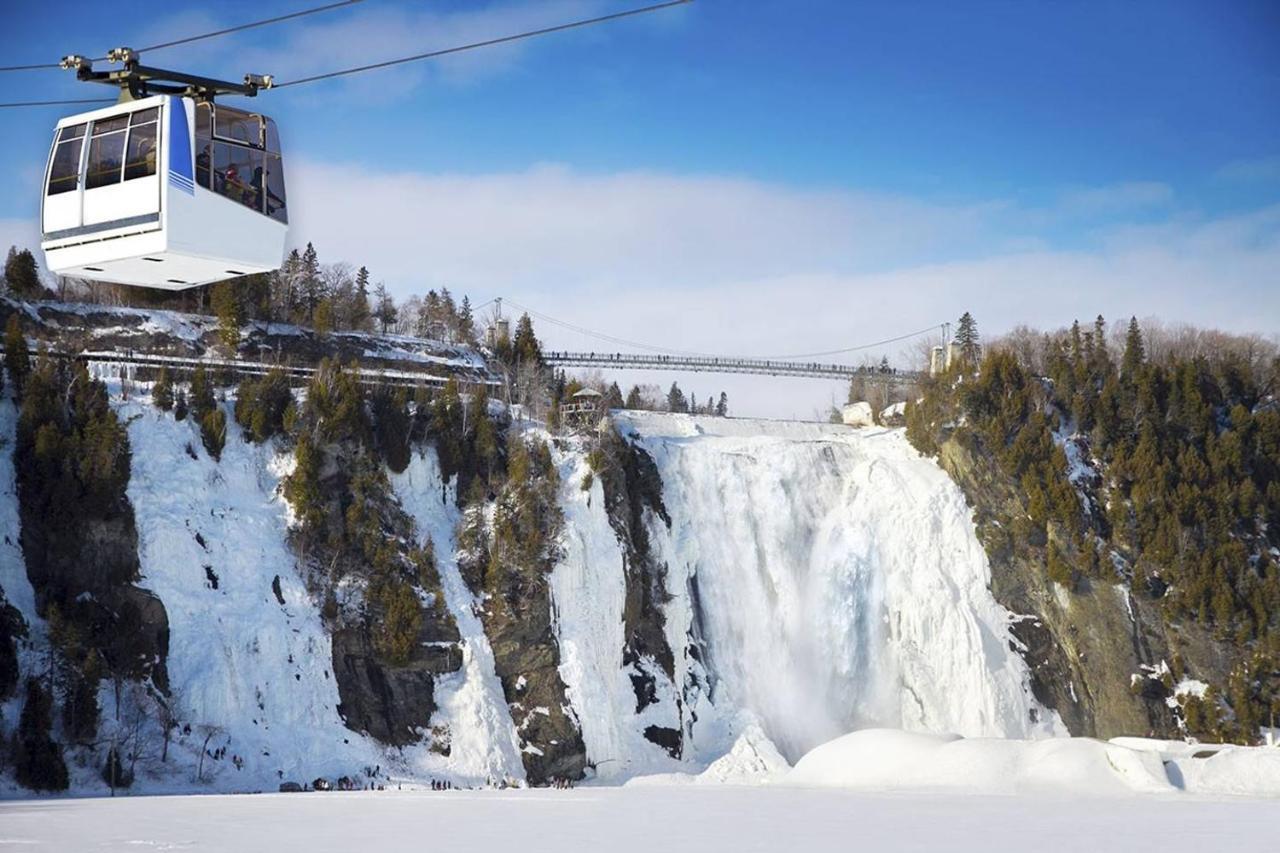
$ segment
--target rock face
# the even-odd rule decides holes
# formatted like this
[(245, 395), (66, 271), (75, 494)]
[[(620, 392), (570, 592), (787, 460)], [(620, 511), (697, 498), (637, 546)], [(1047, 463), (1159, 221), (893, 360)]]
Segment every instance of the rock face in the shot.
[[(515, 725), (526, 775), (530, 784), (544, 784), (553, 779), (582, 779), (588, 758), (578, 721), (566, 697), (566, 687), (559, 670), (561, 658), (547, 576), (554, 562), (554, 554), (529, 565), (514, 561), (494, 560), (486, 539), (483, 549), (460, 554), (460, 572), (482, 603), (480, 617), (494, 655), (494, 666)], [(484, 587), (472, 582), (483, 577)]]
[[(625, 637), (623, 660), (635, 693), (637, 715), (657, 701), (655, 667), (671, 682), (675, 679), (674, 656), (665, 632), (666, 618), (664, 609), (671, 597), (667, 587), (667, 566), (653, 554), (645, 519), (647, 512), (670, 528), (671, 520), (662, 501), (662, 482), (655, 463), (643, 449), (625, 440), (612, 428), (602, 437), (598, 455), (606, 512), (622, 549), (626, 596), (622, 617)], [(650, 725), (645, 730), (645, 737), (666, 750), (674, 758), (680, 758), (683, 750), (683, 733), (679, 729)]]
[(116, 487), (110, 494), (89, 494), (63, 471), (56, 480), (45, 455), (37, 460), (36, 443), (20, 434), (16, 453), (20, 524), (20, 541), (38, 612), (47, 619), (54, 615), (74, 627), (67, 651), (94, 650), (106, 668), (87, 671), (101, 675), (109, 673), (140, 680), (150, 679), (161, 692), (169, 690), (165, 664), (168, 649), (169, 621), (163, 604), (155, 595), (135, 585), (139, 577), (138, 542), (133, 511), (126, 497), (128, 440), (121, 438), (125, 459), (123, 479), (102, 478)]
[(1162, 625), (1155, 603), (1144, 590), (1131, 592), (1127, 586), (1083, 579), (1072, 592), (1051, 580), (1044, 568), (1043, 543), (1011, 542), (1000, 530), (1026, 509), (1018, 491), (970, 435), (950, 437), (940, 444), (939, 463), (963, 490), (973, 507), (979, 536), (988, 553), (992, 573), (991, 592), (1000, 603), (1023, 617), (1012, 626), (1033, 675), (1032, 686), (1039, 701), (1056, 710), (1072, 734), (1104, 738), (1152, 732), (1159, 736), (1179, 736), (1178, 724), (1165, 701), (1169, 693), (1157, 679), (1145, 679), (1140, 688), (1133, 688), (1133, 675), (1153, 672), (1177, 652), (1200, 674), (1223, 677), (1231, 664), (1221, 659), (1220, 645), (1195, 626), (1182, 626), (1172, 639)]
[(391, 666), (380, 660), (370, 641), (368, 631), (359, 626), (339, 627), (332, 635), (334, 672), (341, 700), (338, 710), (349, 728), (367, 733), (383, 743), (401, 745), (419, 740), (429, 725), (437, 704), (435, 700), (435, 680), (438, 676), (457, 671), (463, 665), (456, 626), (433, 619), (425, 622), (419, 641), (422, 651), (404, 666)]

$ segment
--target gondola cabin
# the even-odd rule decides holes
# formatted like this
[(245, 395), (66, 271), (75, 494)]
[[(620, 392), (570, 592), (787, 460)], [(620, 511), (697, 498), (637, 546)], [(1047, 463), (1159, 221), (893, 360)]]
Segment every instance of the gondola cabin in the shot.
[(266, 116), (188, 97), (158, 94), (61, 119), (57, 126), (47, 168), (42, 209), (42, 245), (49, 270), (62, 276), (173, 290), (279, 268), (283, 260), (287, 230), (287, 203), (280, 143), (276, 124)]

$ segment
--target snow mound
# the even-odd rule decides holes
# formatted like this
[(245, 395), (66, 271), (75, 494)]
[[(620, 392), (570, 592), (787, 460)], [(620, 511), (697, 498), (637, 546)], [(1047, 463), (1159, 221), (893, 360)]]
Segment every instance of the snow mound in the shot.
[(1012, 739), (974, 738), (873, 729), (850, 733), (815, 749), (805, 755), (782, 781), (785, 785), (869, 789), (937, 789), (988, 794), (1041, 793), (1066, 793), (1095, 796), (1141, 793), (1166, 793), (1174, 791), (1158, 754), (1085, 738), (1053, 738), (1033, 741)]
[(845, 425), (858, 427), (871, 426), (876, 424), (871, 405), (863, 400), (843, 406), (841, 413), (842, 421)]
[(624, 783), (624, 787), (646, 787), (680, 785), (715, 785), (750, 786), (767, 784), (781, 779), (790, 769), (790, 765), (758, 724), (752, 723), (747, 726), (735, 742), (731, 750), (712, 763), (699, 774), (683, 772), (661, 773), (636, 776)]
[[(1265, 747), (1232, 747), (1216, 750), (1211, 746), (1203, 750), (1165, 763), (1169, 778), (1173, 784), (1191, 793), (1202, 794), (1280, 797), (1280, 749)], [(1214, 751), (1209, 757), (1195, 758), (1196, 754), (1204, 755), (1208, 751)]]
[(700, 783), (739, 785), (763, 784), (777, 779), (791, 769), (789, 764), (758, 724), (751, 724), (739, 737), (730, 751), (710, 765), (696, 780)]

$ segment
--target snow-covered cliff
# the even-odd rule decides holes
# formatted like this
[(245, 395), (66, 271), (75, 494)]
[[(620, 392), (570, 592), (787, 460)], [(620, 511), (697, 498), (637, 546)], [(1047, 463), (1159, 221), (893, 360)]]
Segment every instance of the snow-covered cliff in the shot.
[[(989, 570), (962, 495), (942, 471), (915, 452), (897, 430), (633, 413), (616, 417), (617, 433), (656, 467), (666, 518), (648, 509), (637, 512), (652, 564), (662, 567), (664, 590), (648, 616), (671, 653), (635, 654), (624, 623), (632, 555), (610, 514), (603, 478), (591, 476), (587, 439), (559, 442), (555, 452), (564, 522), (549, 585), (565, 716), (580, 728), (588, 765), (604, 780), (662, 772), (700, 772), (727, 753), (775, 756), (763, 732), (792, 763), (813, 746), (858, 727), (881, 726), (987, 736), (1061, 733), (1058, 718), (1035, 703), (1004, 612), (988, 592)], [(463, 785), (525, 779), (519, 726), (540, 708), (524, 708), (500, 683), (480, 612), (484, 603), (459, 574), (454, 541), (460, 513), (430, 444), (414, 449), (408, 469), (389, 478), (395, 496), (416, 526), (419, 542), (433, 541), (445, 601), (461, 633), (462, 669), (436, 677), (436, 712), (420, 744), (393, 749), (347, 727), (340, 713), (330, 638), (288, 543), (290, 514), (279, 484), (293, 462), (281, 444), (251, 445), (232, 422), (220, 461), (204, 452), (196, 426), (155, 410), (135, 386), (130, 400), (112, 398), (133, 448), (128, 498), (135, 512), (142, 588), (158, 596), (168, 612), (170, 704), (178, 722), (162, 762), (160, 728), (144, 735), (151, 745), (137, 757), (139, 790), (257, 790), (345, 774), (364, 784), (418, 784), (445, 777)], [(0, 519), (6, 526), (0, 557), (0, 584), (30, 629), (19, 643), (23, 676), (36, 674), (47, 641), (23, 572), (11, 460), (14, 408), (5, 400)], [(124, 696), (119, 713), (111, 685), (101, 687), (104, 737), (125, 738), (137, 697)], [(84, 748), (72, 761), (73, 788), (90, 792), (103, 787), (93, 749)], [(16, 696), (4, 705), (0, 727), (11, 732), (22, 704)]]

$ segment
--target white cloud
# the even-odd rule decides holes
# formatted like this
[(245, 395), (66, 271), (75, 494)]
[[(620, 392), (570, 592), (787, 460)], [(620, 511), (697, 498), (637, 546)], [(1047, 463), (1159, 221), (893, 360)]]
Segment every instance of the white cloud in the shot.
[(1220, 180), (1249, 183), (1254, 182), (1273, 182), (1280, 181), (1280, 155), (1248, 160), (1239, 160), (1228, 164), (1217, 171), (1216, 175)]
[(1092, 216), (1116, 213), (1123, 213), (1156, 207), (1165, 207), (1174, 201), (1173, 189), (1166, 184), (1158, 182), (1127, 182), (1109, 186), (1077, 188), (1069, 189), (1060, 195), (1057, 208), (1062, 213), (1075, 216)]
[[(366, 264), (399, 295), (444, 285), (479, 302), (498, 294), (562, 319), (622, 337), (685, 350), (760, 355), (803, 353), (879, 340), (972, 312), (992, 335), (1022, 322), (1054, 329), (1076, 317), (1148, 315), (1241, 331), (1275, 332), (1280, 312), (1280, 206), (1211, 220), (1171, 207), (1157, 225), (1101, 227), (1092, 248), (1063, 250), (1043, 234), (1006, 201), (948, 207), (902, 196), (808, 191), (736, 178), (650, 173), (591, 175), (551, 165), (513, 173), (462, 176), (381, 172), (371, 168), (303, 162), (290, 175), (295, 241), (313, 240), (324, 257)], [(844, 392), (837, 383), (677, 375), (702, 396), (726, 387), (741, 413), (808, 416)], [(620, 348), (540, 322), (539, 331), (552, 346), (596, 351)], [(672, 374), (642, 377), (669, 385)], [(887, 347), (891, 359), (911, 347)], [(620, 383), (643, 378), (622, 373)]]

